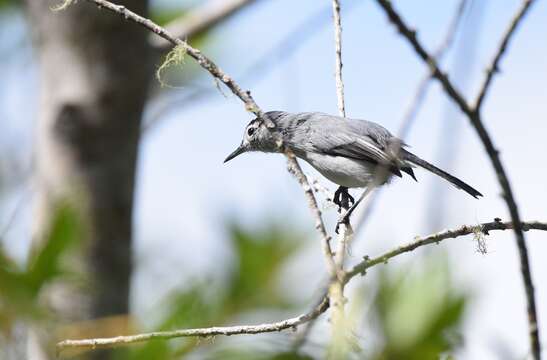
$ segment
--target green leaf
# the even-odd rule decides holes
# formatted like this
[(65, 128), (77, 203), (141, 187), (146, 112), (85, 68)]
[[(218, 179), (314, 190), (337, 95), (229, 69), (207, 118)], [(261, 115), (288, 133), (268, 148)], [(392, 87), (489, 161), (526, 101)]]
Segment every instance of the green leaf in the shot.
[(11, 0), (0, 0), (0, 11), (5, 10), (10, 7), (15, 6), (20, 4), (20, 2), (19, 1)]
[(30, 286), (37, 291), (47, 282), (65, 273), (62, 262), (62, 258), (66, 251), (79, 240), (82, 234), (81, 227), (75, 211), (67, 205), (63, 205), (58, 208), (55, 215), (43, 246), (36, 252), (34, 257), (30, 259), (27, 272), (27, 280)]
[(378, 330), (384, 337), (384, 347), (377, 352), (376, 359), (438, 359), (440, 355), (452, 351), (459, 345), (457, 340), (459, 336), (453, 336), (459, 333), (468, 297), (465, 293), (457, 291), (450, 286), (451, 279), (447, 263), (438, 259), (431, 261), (422, 261), (423, 269), (403, 269), (397, 272), (385, 271), (381, 273), (379, 289), (374, 304), (375, 316), (378, 320)]
[(169, 330), (183, 328), (189, 328), (209, 326), (215, 320), (218, 313), (218, 301), (219, 297), (207, 295), (211, 293), (207, 289), (206, 283), (194, 283), (189, 288), (170, 296), (168, 300), (168, 314), (161, 323), (158, 328), (160, 330)]
[(229, 301), (238, 309), (257, 307), (286, 306), (290, 305), (278, 290), (276, 281), (283, 266), (288, 258), (293, 255), (303, 242), (304, 237), (290, 233), (275, 225), (271, 225), (263, 229), (253, 232), (247, 231), (233, 223), (230, 228), (230, 234), (236, 255), (235, 267), (232, 272), (230, 282), (231, 286), (228, 293)]
[(0, 331), (9, 332), (14, 322), (24, 319), (31, 319), (35, 320), (45, 316), (48, 312), (37, 300), (40, 290), (48, 283), (65, 274), (61, 264), (63, 257), (71, 246), (79, 239), (80, 227), (75, 214), (68, 206), (61, 206), (54, 214), (50, 230), (45, 238), (41, 247), (35, 249), (28, 262), (26, 267), (19, 266), (13, 261), (0, 249), (0, 298)]

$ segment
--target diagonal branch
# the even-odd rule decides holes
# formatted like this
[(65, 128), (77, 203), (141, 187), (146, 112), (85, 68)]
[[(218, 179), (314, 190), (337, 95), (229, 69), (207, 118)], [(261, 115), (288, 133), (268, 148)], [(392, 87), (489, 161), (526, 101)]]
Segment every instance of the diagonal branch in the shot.
[(438, 80), (447, 94), (451, 97), (462, 111), (464, 113), (468, 116), (472, 114), (472, 110), (468, 103), (458, 90), (454, 87), (447, 74), (443, 73), (437, 61), (433, 56), (429, 54), (418, 40), (415, 29), (414, 31), (406, 25), (400, 16), (394, 9), (389, 0), (376, 0), (386, 13), (391, 23), (396, 26), (399, 33), (407, 39), (417, 54), (428, 66), (431, 72), (432, 76)]
[(310, 311), (302, 315), (277, 322), (254, 325), (230, 326), (175, 330), (173, 331), (161, 331), (134, 335), (111, 337), (113, 338), (102, 338), (75, 340), (65, 340), (56, 344), (57, 352), (59, 353), (67, 348), (96, 349), (125, 345), (160, 339), (165, 340), (184, 337), (211, 337), (219, 335), (223, 335), (227, 336), (245, 334), (255, 334), (273, 332), (277, 332), (288, 329), (293, 329), (316, 318), (327, 310), (329, 306), (328, 300), (324, 297), (318, 305)]
[[(149, 19), (143, 17), (129, 10), (123, 6), (117, 5), (105, 0), (85, 0), (95, 4), (100, 8), (104, 8), (120, 15), (124, 18), (134, 22), (146, 28), (177, 47), (180, 47), (186, 53), (197, 61), (199, 65), (231, 90), (245, 105), (246, 110), (252, 112), (265, 123), (268, 128), (273, 129), (275, 125), (263, 112), (251, 95), (250, 91), (245, 91), (227, 74), (223, 71), (211, 60), (207, 57), (199, 50), (191, 46), (186, 42), (173, 36), (172, 34)], [(330, 247), (330, 238), (327, 234), (325, 228), (317, 202), (306, 177), (302, 171), (294, 155), (289, 149), (285, 149), (289, 169), (292, 169), (295, 176), (305, 191), (310, 209), (316, 221), (316, 227), (320, 233), (324, 251), (327, 254), (332, 254)], [(332, 256), (327, 256), (327, 264), (332, 275), (335, 271), (334, 262), (328, 260)], [(278, 138), (278, 144), (280, 148), (284, 148), (282, 141)]]
[[(421, 238), (417, 237), (414, 242), (399, 247), (374, 258), (364, 257), (364, 260), (357, 264), (350, 270), (346, 272), (345, 282), (349, 281), (358, 274), (364, 275), (367, 269), (380, 264), (385, 263), (392, 258), (414, 250), (422, 246), (432, 244), (437, 244), (446, 239), (456, 238), (470, 234), (485, 235), (489, 235), (490, 230), (491, 231), (515, 229), (512, 222), (502, 222), (497, 219), (493, 222), (483, 223), (475, 226), (469, 225), (465, 225), (453, 230), (447, 230)], [(535, 230), (547, 231), (547, 222), (532, 221), (530, 222), (522, 222), (521, 226), (524, 231)]]
[[(418, 112), (424, 101), (429, 86), (433, 77), (432, 71), (428, 71), (421, 79), (411, 100), (405, 111), (401, 121), (397, 135), (400, 139), (405, 140), (411, 128), (415, 121)], [(468, 0), (460, 0), (460, 1), (447, 29), (444, 37), (442, 41), (432, 55), (439, 63), (446, 53), (452, 46), (456, 37), (459, 27), (464, 22), (462, 21)], [(359, 232), (363, 230), (363, 225), (372, 214), (376, 204), (382, 193), (383, 189), (379, 188), (376, 192), (372, 194), (362, 210), (361, 214), (358, 219), (356, 227), (358, 238)]]
[[(187, 329), (157, 332), (108, 338), (104, 338), (73, 340), (65, 340), (56, 344), (58, 353), (69, 348), (94, 349), (119, 346), (159, 339), (165, 340), (183, 337), (209, 337), (219, 335), (227, 335), (254, 334), (281, 331), (287, 329), (293, 329), (315, 319), (329, 308), (328, 296), (324, 294), (318, 304), (310, 311), (296, 317), (276, 322), (257, 325), (249, 325)], [(407, 245), (401, 246), (372, 259), (367, 257), (347, 272), (343, 279), (345, 284), (359, 274), (364, 275), (367, 269), (386, 262), (393, 258), (414, 250), (422, 246), (437, 243), (450, 238), (455, 238), (471, 234), (480, 234), (488, 235), (490, 231), (507, 230), (513, 228), (513, 222), (502, 222), (498, 219), (493, 222), (484, 223), (474, 226), (463, 226), (454, 230), (447, 230), (418, 239)], [(522, 223), (521, 226), (524, 231), (535, 230), (547, 231), (547, 222), (532, 221)]]
[[(166, 30), (174, 35), (174, 37), (185, 40), (198, 34), (216, 25), (245, 7), (255, 2), (256, 0), (220, 0), (215, 1), (211, 0), (204, 5), (192, 10), (188, 15), (184, 15), (170, 22), (164, 26)], [(156, 36), (151, 36), (150, 41), (152, 45), (160, 50), (168, 50), (171, 46), (171, 42)]]
[[(388, 0), (376, 0), (386, 13), (389, 19), (398, 29), (401, 34), (407, 39), (421, 59), (428, 64), (435, 78), (438, 79), (446, 93), (460, 108), (469, 119), (479, 136), (495, 170), (498, 180), (503, 191), (503, 196), (508, 208), (513, 224), (519, 254), (520, 268), (523, 280), (527, 302), (527, 306), (529, 329), (530, 345), (535, 359), (541, 359), (540, 351), (539, 332), (533, 282), (531, 274), (528, 254), (519, 213), (507, 175), (496, 148), (482, 121), (480, 112), (478, 108), (471, 108), (465, 99), (455, 88), (446, 74), (441, 71), (436, 61), (424, 48), (417, 39), (415, 31), (410, 30)], [(516, 19), (522, 19), (518, 15)]]
[[(323, 27), (327, 24), (332, 13), (330, 4), (315, 12), (294, 28), (278, 42), (240, 73), (238, 77), (240, 82), (255, 83), (256, 81), (264, 78), (281, 63), (286, 61), (292, 56)], [(160, 116), (172, 106), (178, 104), (195, 103), (203, 97), (216, 93), (214, 86), (209, 87), (196, 90), (182, 97), (174, 97), (168, 101), (150, 116), (150, 118), (145, 124), (143, 130), (150, 129), (161, 121)], [(359, 2), (350, 2), (344, 7), (347, 11), (360, 4)]]
[(499, 64), (515, 31), (534, 2), (534, 0), (524, 0), (521, 7), (514, 17), (505, 33), (497, 51), (490, 65), (487, 70), (487, 73), (476, 100), (474, 108), (478, 111), (480, 109), (484, 99), (490, 86), (495, 74), (499, 71)]
[[(398, 136), (402, 139), (406, 138), (415, 119), (419, 108), (420, 108), (427, 92), (428, 86), (433, 76), (430, 70), (421, 80), (412, 99), (404, 113), (398, 133)], [(457, 33), (465, 13), (466, 6), (468, 1), (466, 0), (460, 0), (460, 1), (447, 29), (444, 38), (433, 53), (433, 57), (437, 62), (441, 61), (454, 42)]]
[(185, 53), (192, 57), (203, 68), (213, 76), (219, 80), (233, 92), (244, 103), (247, 110), (253, 113), (258, 117), (262, 117), (263, 113), (252, 97), (249, 91), (245, 91), (227, 74), (223, 71), (211, 60), (207, 57), (199, 50), (194, 48), (184, 41), (176, 37), (172, 34), (149, 19), (143, 17), (129, 10), (123, 6), (115, 4), (105, 0), (85, 0), (96, 5), (100, 8), (104, 8), (120, 15), (127, 20), (132, 21), (146, 28), (170, 43), (183, 49)]
[(331, 238), (327, 233), (317, 201), (314, 195), (314, 188), (310, 184), (300, 167), (292, 151), (286, 148), (285, 153), (288, 160), (288, 171), (293, 174), (302, 187), (304, 191), (310, 209), (315, 220), (315, 227), (320, 234), (322, 239), (322, 248), (331, 278), (337, 278), (337, 268), (334, 260), (334, 256), (330, 244)]

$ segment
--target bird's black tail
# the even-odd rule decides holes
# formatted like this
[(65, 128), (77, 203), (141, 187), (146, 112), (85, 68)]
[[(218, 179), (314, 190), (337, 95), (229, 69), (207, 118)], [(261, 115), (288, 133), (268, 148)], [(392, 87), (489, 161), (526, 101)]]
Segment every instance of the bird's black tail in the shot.
[(443, 178), (449, 182), (457, 188), (463, 190), (475, 198), (483, 195), (478, 191), (469, 185), (457, 178), (440, 169), (426, 161), (411, 153), (403, 149), (402, 152), (402, 157), (407, 161), (423, 168)]

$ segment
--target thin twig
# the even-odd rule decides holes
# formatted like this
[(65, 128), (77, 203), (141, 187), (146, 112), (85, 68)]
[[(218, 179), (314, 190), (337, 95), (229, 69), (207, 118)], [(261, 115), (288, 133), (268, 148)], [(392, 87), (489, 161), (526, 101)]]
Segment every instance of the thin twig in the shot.
[(484, 99), (490, 86), (495, 74), (499, 72), (499, 63), (505, 52), (512, 36), (519, 25), (534, 2), (534, 0), (525, 0), (511, 22), (504, 35), (496, 53), (490, 65), (487, 70), (486, 76), (477, 97), (474, 108), (478, 111), (480, 109)]
[(318, 317), (321, 314), (327, 310), (329, 305), (327, 299), (323, 298), (321, 302), (317, 306), (307, 313), (291, 318), (277, 322), (254, 325), (250, 325), (219, 327), (188, 329), (169, 331), (163, 331), (132, 335), (107, 338), (102, 338), (75, 340), (65, 340), (57, 343), (56, 347), (58, 353), (68, 348), (74, 348), (95, 349), (118, 346), (160, 339), (165, 340), (183, 337), (212, 337), (218, 335), (223, 335), (227, 336), (245, 334), (253, 334), (273, 332), (278, 332), (287, 329), (294, 329), (298, 326)]
[(476, 123), (476, 128), (496, 171), (498, 179), (501, 185), (503, 192), (503, 196), (506, 202), (513, 222), (519, 256), (520, 268), (524, 283), (527, 305), (530, 344), (533, 358), (537, 360), (541, 359), (541, 347), (534, 286), (531, 273), (529, 257), (521, 222), (519, 211), (506, 172), (499, 156), (499, 152), (495, 147), (482, 123), (481, 116), (481, 108), (484, 98), (491, 83), (494, 75), (499, 70), (499, 63), (515, 30), (524, 18), (534, 1), (532, 0), (525, 0), (510, 24), (501, 42), (498, 50), (487, 73), (485, 80), (477, 98), (476, 104), (474, 108), (472, 122)]
[(340, 5), (339, 0), (332, 0), (333, 14), (334, 28), (335, 50), (335, 74), (336, 84), (337, 102), (339, 113), (342, 118), (346, 116), (345, 110), (344, 91), (344, 86), (342, 74), (342, 69), (343, 65), (342, 60), (342, 32), (340, 10)]
[[(357, 264), (350, 270), (346, 272), (345, 281), (347, 282), (355, 276), (359, 274), (365, 274), (366, 270), (369, 268), (382, 263), (387, 263), (388, 260), (404, 253), (410, 252), (421, 246), (435, 243), (437, 244), (446, 239), (455, 238), (471, 234), (475, 234), (478, 231), (488, 236), (490, 231), (514, 229), (513, 222), (508, 222), (494, 221), (475, 225), (465, 225), (453, 230), (447, 230), (421, 238), (417, 237), (412, 243), (394, 249), (374, 258), (365, 257), (364, 260)], [(524, 231), (535, 230), (547, 231), (547, 222), (531, 221), (529, 222), (522, 222), (521, 226)]]
[[(353, 233), (351, 225), (348, 220), (347, 224), (344, 223), (340, 224), (337, 241), (337, 247), (334, 259), (336, 267), (336, 276), (331, 279), (328, 293), (331, 306), (332, 349), (336, 349), (345, 341), (346, 335), (346, 320), (345, 313), (344, 284), (342, 280), (344, 273), (344, 264), (346, 248), (351, 240)], [(342, 30), (339, 0), (332, 0), (333, 21), (335, 52), (335, 77), (337, 101), (339, 116), (346, 118), (344, 95), (344, 86), (342, 72)], [(343, 216), (347, 210), (344, 203), (340, 210), (340, 215)], [(343, 354), (335, 354), (339, 357)]]
[[(332, 0), (332, 5), (334, 29), (335, 57), (335, 75), (336, 87), (337, 103), (339, 114), (342, 118), (346, 116), (344, 96), (344, 86), (342, 72), (343, 63), (342, 62), (342, 31), (339, 0)], [(348, 224), (341, 224), (338, 238), (337, 249), (335, 255), (335, 261), (339, 271), (343, 271), (343, 266), (347, 243), (348, 243), (353, 233), (351, 226), (348, 221)], [(341, 214), (342, 216), (346, 209), (341, 209)]]
[[(536, 360), (540, 359), (541, 346), (539, 340), (539, 331), (533, 283), (530, 268), (528, 253), (523, 232), (520, 226), (521, 222), (518, 209), (506, 172), (491, 138), (482, 121), (480, 108), (472, 108), (463, 97), (455, 88), (447, 75), (441, 71), (436, 60), (427, 52), (417, 39), (415, 31), (411, 30), (404, 22), (388, 0), (376, 0), (386, 13), (390, 21), (396, 26), (399, 31), (410, 43), (418, 55), (430, 68), (434, 76), (441, 84), (447, 94), (460, 108), (470, 121), (479, 136), (495, 170), (498, 180), (503, 191), (503, 195), (513, 222), (520, 262), (520, 269), (523, 279), (526, 296), (531, 348), (533, 355)], [(523, 16), (518, 17), (511, 23), (510, 29), (516, 27)], [(509, 31), (505, 34), (511, 35), (514, 31)], [(502, 46), (507, 42), (502, 41)], [(525, 4), (531, 1), (525, 0)], [(495, 69), (495, 65), (490, 68)], [(498, 59), (497, 55), (494, 60)]]
[[(332, 0), (332, 4), (334, 28), (335, 58), (335, 76), (336, 84), (337, 104), (340, 117), (346, 117), (344, 94), (344, 86), (342, 72), (343, 63), (342, 62), (342, 31), (339, 0)], [(337, 249), (335, 255), (335, 260), (339, 271), (343, 271), (343, 264), (346, 251), (346, 247), (350, 240), (353, 234), (353, 230), (348, 221), (348, 224), (340, 224), (340, 230), (338, 238)], [(346, 209), (341, 209), (341, 215), (342, 217)]]
[(314, 195), (314, 191), (300, 167), (293, 153), (289, 149), (285, 149), (285, 154), (288, 160), (288, 169), (296, 178), (302, 187), (307, 199), (308, 205), (311, 210), (315, 220), (315, 227), (321, 235), (322, 241), (322, 248), (329, 272), (330, 276), (334, 278), (337, 277), (337, 268), (334, 260), (334, 256), (330, 244), (331, 238), (327, 233), (321, 214), (321, 211), (318, 206), (317, 201)]

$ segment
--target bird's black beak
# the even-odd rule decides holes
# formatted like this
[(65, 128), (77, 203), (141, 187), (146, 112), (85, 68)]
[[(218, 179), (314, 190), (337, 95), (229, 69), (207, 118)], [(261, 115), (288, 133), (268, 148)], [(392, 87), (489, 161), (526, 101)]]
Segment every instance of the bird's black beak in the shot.
[(224, 163), (228, 162), (229, 161), (241, 154), (245, 152), (246, 150), (245, 146), (243, 144), (240, 144), (238, 148), (229, 155), (228, 156), (224, 161)]

